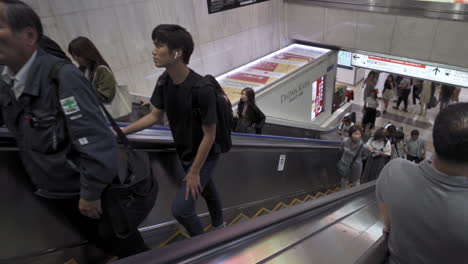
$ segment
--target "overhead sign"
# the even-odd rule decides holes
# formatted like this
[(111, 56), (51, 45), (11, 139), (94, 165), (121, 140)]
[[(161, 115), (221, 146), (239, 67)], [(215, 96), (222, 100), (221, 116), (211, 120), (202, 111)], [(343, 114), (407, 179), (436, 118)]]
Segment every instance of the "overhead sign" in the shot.
[(361, 54), (357, 53), (353, 53), (352, 58), (352, 65), (354, 66), (392, 73), (423, 79), (460, 86), (468, 87), (468, 72), (461, 71), (415, 63), (404, 61), (381, 57)]
[[(216, 78), (231, 101), (235, 101), (239, 100), (242, 89), (249, 87), (253, 89), (257, 92), (266, 86), (271, 84), (311, 62), (330, 51), (331, 50), (296, 44), (291, 45), (241, 67), (220, 76)], [(297, 96), (302, 90), (302, 88), (295, 92)], [(288, 98), (284, 100), (290, 101), (291, 99), (288, 93)]]
[(347, 51), (339, 51), (338, 56), (338, 66), (345, 68), (348, 68), (352, 70), (351, 60), (352, 58), (352, 53)]
[(207, 0), (208, 6), (208, 10), (209, 14), (220, 12), (226, 10), (240, 7), (256, 3), (268, 1), (269, 0)]

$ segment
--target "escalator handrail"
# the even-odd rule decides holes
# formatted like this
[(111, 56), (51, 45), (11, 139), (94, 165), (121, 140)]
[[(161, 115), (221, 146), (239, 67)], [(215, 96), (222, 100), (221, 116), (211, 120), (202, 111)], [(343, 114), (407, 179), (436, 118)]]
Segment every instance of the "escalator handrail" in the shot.
[(366, 192), (375, 188), (375, 181), (349, 189), (328, 195), (317, 200), (314, 200), (288, 208), (241, 223), (229, 227), (215, 232), (211, 232), (195, 237), (161, 248), (155, 249), (133, 256), (118, 261), (117, 264), (124, 264), (137, 263), (141, 264), (158, 263), (177, 263), (181, 261), (195, 256), (199, 254), (240, 239), (281, 223), (295, 218), (299, 216), (324, 207), (340, 200)]
[[(276, 139), (282, 140), (299, 141), (317, 142), (330, 143), (339, 143), (339, 141), (325, 140), (318, 139), (302, 138), (291, 137), (281, 136), (270, 135), (252, 134), (242, 133), (236, 132), (232, 132), (231, 135), (233, 136), (248, 137), (255, 138)], [(147, 129), (153, 130), (157, 130), (170, 131), (170, 128), (162, 126), (152, 126)], [(118, 122), (119, 126), (124, 127), (128, 126), (131, 123)]]

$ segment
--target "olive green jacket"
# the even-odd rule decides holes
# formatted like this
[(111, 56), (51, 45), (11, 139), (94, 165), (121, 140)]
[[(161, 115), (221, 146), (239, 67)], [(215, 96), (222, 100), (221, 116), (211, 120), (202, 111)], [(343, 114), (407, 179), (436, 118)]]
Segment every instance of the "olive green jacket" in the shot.
[(97, 67), (92, 82), (93, 87), (97, 90), (99, 98), (103, 103), (111, 103), (115, 96), (116, 92), (117, 83), (113, 74), (109, 68), (103, 65)]

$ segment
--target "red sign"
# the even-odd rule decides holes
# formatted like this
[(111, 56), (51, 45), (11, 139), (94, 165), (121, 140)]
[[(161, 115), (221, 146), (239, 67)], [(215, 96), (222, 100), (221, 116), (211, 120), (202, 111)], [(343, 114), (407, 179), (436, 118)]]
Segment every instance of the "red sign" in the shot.
[(264, 71), (275, 72), (275, 70), (279, 64), (274, 62), (262, 61), (248, 68), (250, 69), (254, 69)]
[(322, 77), (316, 81), (312, 83), (312, 95), (311, 116), (311, 120), (314, 120), (323, 111), (324, 99), (324, 85), (325, 77)]
[(298, 59), (302, 60), (309, 61), (309, 62), (314, 60), (314, 58), (309, 57), (301, 55), (289, 53), (282, 53), (275, 55), (274, 58), (284, 60), (294, 59)]
[(391, 63), (398, 64), (402, 65), (415, 67), (420, 68), (426, 68), (426, 65), (413, 63), (409, 62), (402, 61), (390, 59), (376, 57), (370, 56), (368, 58), (371, 60), (381, 61)]
[(265, 84), (268, 82), (269, 78), (269, 77), (262, 76), (251, 74), (240, 72), (228, 76), (229, 79), (251, 82), (256, 83)]

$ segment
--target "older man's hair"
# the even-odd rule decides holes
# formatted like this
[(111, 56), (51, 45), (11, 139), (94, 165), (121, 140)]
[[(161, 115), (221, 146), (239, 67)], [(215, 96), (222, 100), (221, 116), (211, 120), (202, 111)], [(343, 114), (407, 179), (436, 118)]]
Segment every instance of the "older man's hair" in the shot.
[(468, 164), (468, 103), (459, 103), (457, 104), (449, 105), (438, 114), (435, 120), (433, 130), (433, 143), (437, 157), (448, 162)]
[(2, 10), (0, 10), (0, 18), (9, 26), (13, 33), (18, 33), (25, 29), (29, 27), (35, 29), (38, 36), (37, 41), (41, 40), (43, 33), (43, 29), (41, 21), (39, 17), (35, 11), (29, 6), (23, 2), (18, 0), (0, 0)]

